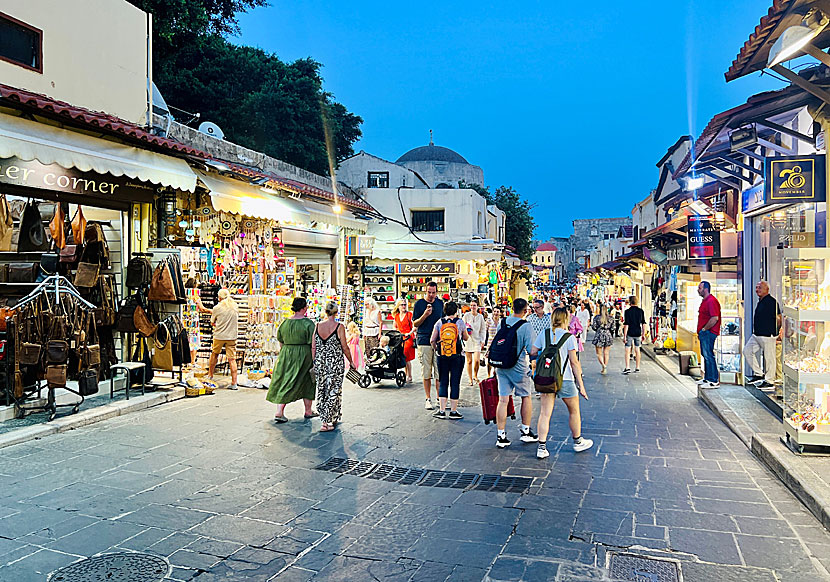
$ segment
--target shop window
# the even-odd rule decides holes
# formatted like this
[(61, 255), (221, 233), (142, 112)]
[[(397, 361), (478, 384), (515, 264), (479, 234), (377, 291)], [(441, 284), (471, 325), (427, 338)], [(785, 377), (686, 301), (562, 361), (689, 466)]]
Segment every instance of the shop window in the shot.
[(389, 188), (389, 172), (368, 172), (368, 188)]
[(42, 73), (42, 31), (0, 12), (0, 59), (38, 72)]
[(416, 232), (444, 232), (444, 217), (445, 211), (443, 210), (412, 211), (412, 229)]

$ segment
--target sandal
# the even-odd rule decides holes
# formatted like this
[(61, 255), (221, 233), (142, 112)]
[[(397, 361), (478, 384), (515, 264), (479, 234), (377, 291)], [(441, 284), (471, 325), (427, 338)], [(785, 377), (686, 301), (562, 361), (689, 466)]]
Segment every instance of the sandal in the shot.
[(274, 422), (278, 424), (280, 424), (288, 422), (288, 420), (286, 417), (282, 416), (275, 416), (274, 418)]
[(304, 418), (307, 419), (309, 419), (319, 417), (319, 415), (317, 412), (313, 412), (310, 414), (304, 414)]
[(323, 424), (320, 429), (320, 432), (329, 432), (335, 430), (335, 425), (333, 424), (323, 423)]

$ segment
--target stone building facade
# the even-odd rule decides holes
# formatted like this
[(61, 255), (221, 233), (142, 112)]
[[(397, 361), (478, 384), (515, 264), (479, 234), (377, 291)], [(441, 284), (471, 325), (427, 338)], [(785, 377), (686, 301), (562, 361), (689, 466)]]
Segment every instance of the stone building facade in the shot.
[(569, 238), (569, 257), (562, 261), (567, 261), (566, 266), (567, 277), (573, 277), (580, 270), (591, 267), (590, 260), (591, 251), (604, 241), (617, 237), (621, 226), (632, 225), (632, 219), (629, 215), (625, 217), (581, 219), (572, 221), (574, 232)]

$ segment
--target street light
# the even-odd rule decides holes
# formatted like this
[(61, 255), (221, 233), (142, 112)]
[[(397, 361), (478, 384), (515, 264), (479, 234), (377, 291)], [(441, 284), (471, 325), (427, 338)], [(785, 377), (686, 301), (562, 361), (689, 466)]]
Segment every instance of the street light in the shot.
[(802, 51), (812, 54), (810, 42), (825, 29), (829, 21), (822, 11), (812, 9), (803, 19), (801, 24), (787, 28), (776, 41), (770, 51), (768, 56), (767, 67), (772, 67), (793, 58), (798, 53)]

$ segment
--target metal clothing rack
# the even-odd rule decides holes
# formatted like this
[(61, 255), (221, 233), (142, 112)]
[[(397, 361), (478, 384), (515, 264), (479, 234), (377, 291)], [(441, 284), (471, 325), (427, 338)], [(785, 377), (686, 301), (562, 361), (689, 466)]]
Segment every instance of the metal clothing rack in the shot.
[[(57, 409), (63, 407), (72, 408), (72, 413), (77, 413), (81, 404), (85, 401), (85, 397), (77, 390), (73, 390), (67, 386), (61, 387), (69, 392), (78, 396), (81, 400), (74, 403), (64, 404), (57, 404), (55, 396), (55, 387), (47, 384), (47, 402), (43, 405), (25, 405), (26, 398), (36, 393), (39, 400), (43, 389), (42, 380), (37, 380), (34, 387), (24, 391), (23, 397), (14, 399), (18, 414), (15, 416), (24, 417), (27, 413), (38, 412), (49, 412), (49, 421), (53, 420), (57, 413)], [(65, 277), (58, 275), (50, 275), (31, 292), (15, 304), (16, 309), (36, 300), (43, 293), (54, 294), (55, 303), (59, 304), (61, 294), (68, 294), (78, 301), (83, 309), (87, 311), (96, 308), (93, 304), (83, 298), (77, 290)], [(15, 333), (15, 342), (19, 339)]]

